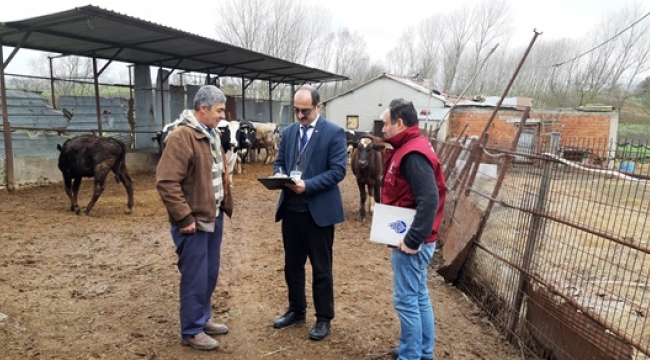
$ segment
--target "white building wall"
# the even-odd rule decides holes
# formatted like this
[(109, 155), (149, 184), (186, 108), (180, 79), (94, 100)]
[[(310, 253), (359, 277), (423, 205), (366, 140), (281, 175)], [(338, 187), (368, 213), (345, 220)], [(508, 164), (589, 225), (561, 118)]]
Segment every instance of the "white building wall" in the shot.
[[(348, 115), (359, 115), (359, 128), (349, 130), (373, 132), (373, 124), (375, 120), (381, 120), (380, 115), (393, 99), (398, 98), (402, 98), (412, 101), (419, 112), (424, 109), (430, 108), (433, 115), (441, 113), (437, 109), (443, 108), (444, 104), (440, 99), (428, 96), (427, 94), (388, 78), (380, 78), (341, 96), (326, 102), (324, 112), (327, 119), (337, 124), (346, 129), (346, 120)], [(420, 121), (420, 127), (424, 127), (425, 121)], [(427, 123), (433, 124), (437, 123), (433, 119)]]

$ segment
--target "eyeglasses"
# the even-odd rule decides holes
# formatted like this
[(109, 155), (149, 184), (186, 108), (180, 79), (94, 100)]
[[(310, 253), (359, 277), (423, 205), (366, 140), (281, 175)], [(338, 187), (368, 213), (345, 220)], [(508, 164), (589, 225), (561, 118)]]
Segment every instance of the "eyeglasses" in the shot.
[(315, 107), (308, 108), (306, 109), (302, 109), (295, 107), (293, 107), (293, 110), (296, 115), (303, 114), (301, 115), (307, 116), (313, 111)]

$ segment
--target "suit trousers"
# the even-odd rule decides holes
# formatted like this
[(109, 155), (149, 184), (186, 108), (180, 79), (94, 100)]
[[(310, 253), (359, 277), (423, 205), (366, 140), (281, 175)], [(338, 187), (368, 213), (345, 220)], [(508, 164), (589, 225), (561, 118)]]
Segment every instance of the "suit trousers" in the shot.
[(288, 288), (289, 310), (299, 313), (305, 313), (306, 309), (305, 280), (305, 265), (308, 257), (312, 267), (312, 289), (313, 299), (316, 315), (318, 321), (329, 321), (334, 318), (334, 310), (332, 264), (332, 251), (334, 236), (334, 225), (323, 227), (317, 225), (309, 212), (297, 212), (284, 210), (282, 225), (282, 231), (285, 256), (285, 278)]
[(197, 230), (194, 234), (183, 234), (177, 226), (171, 225), (171, 233), (178, 256), (178, 268), (181, 275), (180, 284), (180, 321), (182, 337), (189, 337), (204, 331), (204, 326), (211, 316), (211, 297), (216, 287), (219, 274), (221, 247), (223, 231), (223, 212), (220, 213), (215, 221), (215, 232), (206, 232)]

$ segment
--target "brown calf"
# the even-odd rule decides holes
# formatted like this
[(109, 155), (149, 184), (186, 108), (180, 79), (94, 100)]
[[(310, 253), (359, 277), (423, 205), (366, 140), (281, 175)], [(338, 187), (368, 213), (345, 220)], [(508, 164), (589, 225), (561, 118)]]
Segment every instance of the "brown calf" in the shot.
[(356, 178), (360, 193), (359, 217), (359, 221), (364, 222), (366, 212), (365, 205), (368, 195), (370, 195), (369, 208), (368, 212), (372, 215), (374, 208), (374, 203), (380, 201), (380, 190), (382, 170), (385, 156), (384, 155), (385, 146), (378, 137), (367, 136), (363, 136), (355, 143), (349, 143), (355, 148), (351, 157), (351, 165), (352, 171)]

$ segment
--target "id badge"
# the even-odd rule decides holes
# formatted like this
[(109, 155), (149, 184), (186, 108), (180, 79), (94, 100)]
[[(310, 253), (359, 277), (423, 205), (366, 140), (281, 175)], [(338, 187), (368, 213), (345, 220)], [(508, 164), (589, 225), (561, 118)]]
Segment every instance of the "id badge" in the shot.
[(302, 172), (298, 170), (294, 170), (290, 172), (290, 178), (295, 179), (301, 179)]

